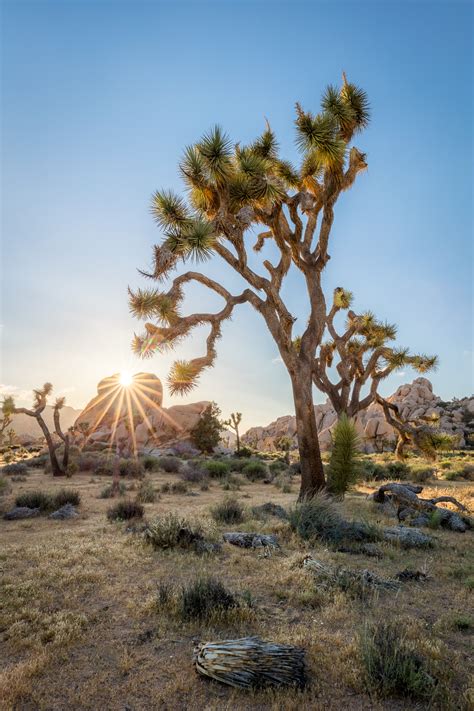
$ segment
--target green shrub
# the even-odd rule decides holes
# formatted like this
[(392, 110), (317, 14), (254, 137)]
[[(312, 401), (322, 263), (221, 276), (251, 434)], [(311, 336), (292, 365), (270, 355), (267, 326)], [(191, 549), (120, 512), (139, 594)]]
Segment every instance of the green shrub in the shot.
[(39, 508), (42, 512), (52, 510), (54, 506), (53, 498), (49, 495), (41, 491), (31, 491), (18, 495), (15, 501), (17, 507)]
[(53, 495), (53, 504), (54, 508), (58, 509), (67, 504), (71, 504), (77, 507), (80, 503), (80, 499), (81, 499), (79, 491), (70, 489), (62, 489)]
[(245, 519), (245, 510), (243, 506), (239, 501), (232, 497), (228, 497), (211, 508), (211, 514), (215, 521), (229, 524), (240, 523)]
[(365, 673), (365, 680), (369, 689), (384, 697), (394, 696), (405, 697), (415, 700), (428, 701), (433, 698), (437, 685), (437, 681), (432, 672), (429, 661), (417, 651), (408, 636), (409, 628), (408, 624), (398, 620), (386, 620), (382, 619), (371, 625), (367, 625), (360, 636), (359, 644)]
[(280, 460), (273, 460), (269, 465), (269, 469), (272, 476), (275, 476), (285, 471), (287, 471), (288, 467), (288, 466), (284, 461)]
[(122, 521), (137, 518), (142, 518), (144, 514), (144, 508), (142, 504), (136, 501), (129, 500), (125, 500), (119, 502), (107, 511), (107, 518), (111, 521)]
[(441, 461), (443, 462), (439, 462), (439, 467), (444, 470), (446, 469), (450, 469), (452, 467), (452, 463), (449, 461)]
[(357, 456), (360, 441), (353, 421), (344, 413), (339, 418), (333, 432), (333, 444), (327, 472), (327, 488), (332, 494), (343, 497), (350, 485), (356, 482), (359, 474)]
[(386, 469), (388, 474), (388, 478), (397, 479), (403, 480), (409, 478), (410, 474), (410, 468), (405, 462), (395, 461), (391, 461), (386, 464)]
[(163, 456), (159, 458), (159, 468), (168, 473), (178, 473), (181, 467), (181, 463), (179, 459), (175, 457), (171, 456)]
[(240, 458), (248, 458), (252, 457), (253, 453), (252, 449), (248, 447), (244, 446), (241, 446), (240, 450), (235, 452), (235, 457)]
[(11, 463), (6, 465), (2, 467), (1, 472), (4, 475), (24, 475), (28, 474), (28, 467), (25, 463), (19, 462)]
[(453, 616), (451, 621), (451, 625), (455, 630), (462, 631), (468, 631), (474, 629), (474, 618), (467, 614), (461, 613)]
[(361, 461), (359, 465), (360, 469), (360, 474), (361, 478), (371, 481), (371, 480), (380, 481), (390, 478), (388, 470), (382, 465), (371, 460), (367, 459)]
[(219, 444), (222, 430), (225, 428), (220, 419), (221, 411), (215, 402), (209, 404), (190, 433), (191, 440), (198, 450), (205, 453), (212, 453), (213, 449)]
[(242, 469), (242, 474), (248, 479), (253, 482), (267, 478), (268, 474), (268, 470), (266, 465), (262, 462), (257, 460), (248, 462)]
[(141, 458), (141, 462), (144, 470), (148, 472), (154, 472), (160, 469), (160, 462), (159, 458), (149, 455), (147, 455)]
[(212, 479), (221, 479), (225, 477), (229, 474), (230, 469), (228, 463), (223, 461), (209, 460), (202, 463), (202, 469), (207, 472), (208, 476)]
[(232, 608), (240, 607), (234, 595), (223, 586), (222, 583), (212, 578), (200, 578), (182, 588), (181, 599), (181, 615), (184, 620), (199, 620), (208, 619), (217, 613), (224, 613)]
[(250, 462), (256, 461), (247, 457), (242, 457), (238, 458), (234, 457), (226, 460), (226, 462), (231, 472), (241, 472), (244, 467)]
[(145, 478), (140, 484), (138, 488), (137, 496), (137, 500), (141, 503), (153, 503), (156, 499), (156, 494), (155, 490), (151, 481)]
[(206, 537), (213, 537), (215, 533), (210, 526), (200, 521), (193, 521), (174, 512), (170, 512), (158, 517), (148, 524), (145, 534), (145, 539), (156, 549), (186, 548), (196, 541), (201, 540)]

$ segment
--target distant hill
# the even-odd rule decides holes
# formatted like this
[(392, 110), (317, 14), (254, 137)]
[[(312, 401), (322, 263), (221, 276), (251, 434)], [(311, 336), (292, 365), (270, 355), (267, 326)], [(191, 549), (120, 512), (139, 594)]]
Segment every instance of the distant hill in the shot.
[[(42, 432), (35, 419), (24, 414), (13, 415), (11, 426), (17, 435), (27, 435), (37, 437), (43, 437)], [(64, 431), (73, 425), (81, 411), (65, 405), (61, 412), (61, 425)], [(42, 416), (50, 429), (54, 430), (53, 413), (53, 407), (47, 405)]]

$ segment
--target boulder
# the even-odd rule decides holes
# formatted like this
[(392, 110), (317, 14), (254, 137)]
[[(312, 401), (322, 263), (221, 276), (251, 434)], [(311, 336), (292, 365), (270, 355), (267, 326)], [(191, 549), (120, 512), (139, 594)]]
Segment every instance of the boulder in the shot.
[(67, 503), (59, 509), (49, 515), (49, 518), (55, 520), (62, 520), (74, 518), (79, 515), (75, 508), (71, 503)]
[(6, 520), (18, 520), (41, 516), (40, 515), (40, 508), (19, 507), (15, 507), (8, 512), (4, 514), (3, 518)]

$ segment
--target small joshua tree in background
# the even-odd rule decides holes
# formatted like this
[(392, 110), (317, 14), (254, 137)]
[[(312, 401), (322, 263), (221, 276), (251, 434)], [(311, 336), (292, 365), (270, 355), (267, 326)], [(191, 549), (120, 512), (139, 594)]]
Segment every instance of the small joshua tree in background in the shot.
[(215, 402), (212, 402), (203, 413), (197, 423), (193, 428), (190, 433), (191, 440), (199, 450), (205, 453), (212, 453), (214, 448), (219, 444), (221, 433), (224, 428), (224, 426), (220, 419), (221, 411)]
[(10, 442), (11, 438), (10, 432), (15, 432), (12, 428), (8, 429), (12, 421), (12, 413), (8, 411), (8, 410), (4, 408), (2, 414), (0, 418), (0, 444), (3, 443), (4, 437), (7, 436), (8, 438), (9, 446), (11, 446)]
[(68, 465), (69, 451), (69, 434), (63, 434), (60, 424), (60, 411), (63, 407), (65, 403), (65, 398), (58, 398), (53, 409), (53, 415), (56, 433), (64, 444), (64, 453), (61, 465), (59, 462), (56, 451), (59, 445), (54, 443), (51, 433), (43, 417), (43, 413), (47, 404), (47, 399), (52, 392), (53, 387), (51, 383), (45, 383), (42, 388), (33, 390), (34, 400), (32, 409), (15, 407), (14, 399), (10, 396), (5, 399), (2, 405), (3, 418), (10, 417), (14, 414), (23, 414), (35, 418), (44, 435), (48, 448), (51, 464), (53, 476), (64, 476)]
[(335, 496), (343, 497), (350, 485), (357, 480), (358, 472), (358, 467), (357, 454), (359, 446), (359, 438), (353, 422), (344, 412), (340, 417), (333, 431), (333, 444), (328, 468), (327, 485), (328, 491)]
[(239, 426), (241, 422), (242, 416), (241, 412), (231, 413), (231, 414), (229, 419), (223, 422), (223, 426), (230, 427), (235, 432), (236, 436), (236, 450), (237, 454), (240, 453), (240, 441)]
[(289, 437), (285, 436), (281, 436), (275, 440), (275, 446), (277, 450), (283, 452), (284, 456), (285, 463), (289, 465), (290, 463), (289, 453), (291, 448), (293, 444), (293, 440)]

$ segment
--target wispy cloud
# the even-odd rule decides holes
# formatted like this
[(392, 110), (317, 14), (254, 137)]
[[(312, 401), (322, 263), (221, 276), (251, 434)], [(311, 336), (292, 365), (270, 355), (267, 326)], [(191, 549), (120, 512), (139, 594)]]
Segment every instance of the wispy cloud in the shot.
[(273, 358), (271, 362), (276, 365), (277, 364), (282, 364), (283, 362), (283, 361), (281, 357), (282, 356), (278, 356), (278, 357)]
[(397, 372), (397, 376), (400, 377), (404, 377), (406, 375), (406, 371), (399, 371), (401, 372)]
[(13, 385), (4, 384), (0, 384), (0, 398), (2, 399), (9, 396), (13, 397), (17, 401), (23, 403), (27, 402), (30, 403), (32, 399), (32, 391), (28, 390), (25, 390)]

